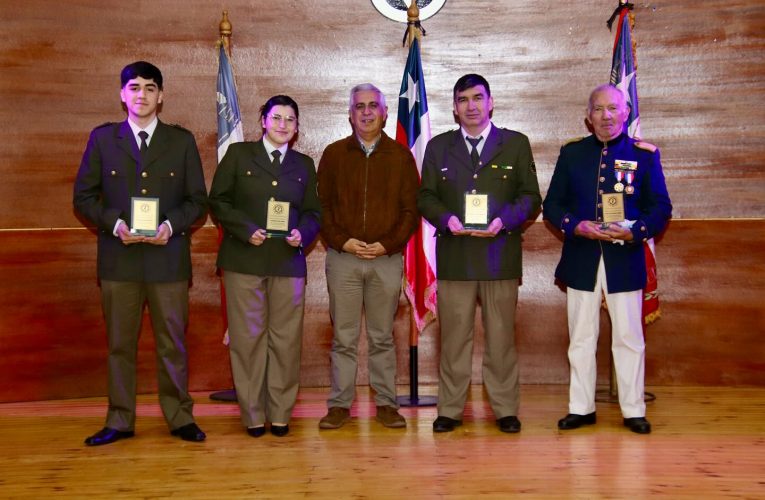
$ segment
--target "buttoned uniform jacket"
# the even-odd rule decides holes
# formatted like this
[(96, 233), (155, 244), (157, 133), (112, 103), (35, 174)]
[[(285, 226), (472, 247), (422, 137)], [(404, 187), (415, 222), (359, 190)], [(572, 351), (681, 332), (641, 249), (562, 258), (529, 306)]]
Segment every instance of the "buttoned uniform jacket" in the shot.
[(363, 150), (355, 134), (335, 142), (325, 148), (318, 169), (318, 187), (322, 208), (322, 222), (321, 233), (328, 246), (340, 253), (347, 239), (353, 238), (370, 243), (378, 242), (384, 246), (388, 256), (402, 251), (419, 223), (416, 201), (419, 182), (416, 164), (410, 151), (383, 133), (372, 153), (368, 157)]
[[(605, 144), (593, 135), (564, 145), (561, 150), (544, 204), (544, 218), (561, 230), (564, 240), (561, 258), (555, 272), (555, 277), (565, 285), (578, 290), (594, 291), (600, 257), (604, 260), (608, 290), (612, 293), (640, 290), (645, 286), (647, 277), (643, 242), (664, 230), (671, 215), (672, 207), (668, 194), (660, 160), (660, 152), (655, 146), (637, 141), (624, 134)], [(623, 244), (589, 239), (575, 235), (575, 228), (582, 220), (601, 221), (603, 216), (602, 193), (615, 193), (616, 179), (615, 160), (623, 160), (637, 162), (634, 178), (631, 183), (634, 189), (632, 194), (623, 193), (626, 220), (635, 221), (631, 229), (633, 239)], [(626, 178), (620, 182), (626, 187), (628, 183)]]
[[(143, 163), (134, 135), (127, 121), (117, 123), (108, 123), (94, 129), (91, 133), (75, 180), (73, 201), (75, 209), (97, 227), (98, 237), (97, 277), (106, 280), (140, 282), (170, 282), (187, 280), (191, 277), (190, 232), (193, 223), (206, 214), (206, 190), (200, 157), (192, 133), (181, 127), (158, 122)], [(168, 220), (172, 227), (172, 235), (165, 246), (141, 243), (126, 245), (114, 234), (116, 220), (122, 219), (131, 227), (131, 199), (135, 196), (159, 198), (159, 223)]]
[[(521, 239), (522, 225), (539, 210), (541, 199), (532, 152), (528, 138), (520, 132), (497, 128), (493, 123), (481, 153), (479, 167), (474, 172), (469, 151), (460, 129), (446, 132), (431, 139), (427, 146), (423, 162), (422, 181), (418, 196), (418, 208), (422, 214), (436, 229), (437, 243), (437, 275), (440, 280), (503, 280), (520, 278), (522, 274)], [(448, 219), (454, 215), (464, 222), (465, 193), (488, 194), (488, 223), (499, 216), (504, 226), (494, 238), (486, 238), (453, 235), (448, 228)]]
[[(262, 276), (306, 277), (306, 263), (303, 247), (309, 246), (318, 235), (320, 222), (320, 206), (317, 193), (316, 171), (312, 158), (289, 148), (279, 167), (274, 167), (261, 139), (257, 142), (244, 142), (231, 144), (216, 170), (209, 197), (212, 214), (223, 227), (224, 234), (218, 254), (217, 265), (225, 270), (246, 274)], [(285, 242), (284, 237), (269, 237), (259, 246), (252, 245), (248, 240), (257, 229), (266, 229), (268, 201), (272, 198), (276, 201), (289, 202), (289, 231), (295, 228), (301, 232), (301, 247), (293, 247)]]

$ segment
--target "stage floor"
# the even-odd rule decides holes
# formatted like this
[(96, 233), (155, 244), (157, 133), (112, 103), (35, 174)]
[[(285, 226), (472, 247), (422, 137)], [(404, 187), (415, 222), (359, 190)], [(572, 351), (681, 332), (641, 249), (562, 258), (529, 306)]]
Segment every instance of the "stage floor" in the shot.
[[(408, 421), (407, 429), (386, 429), (374, 420), (374, 403), (368, 387), (359, 386), (352, 414), (355, 418), (341, 430), (319, 431), (318, 419), (325, 414), (326, 389), (302, 389), (287, 437), (250, 438), (241, 427), (236, 404), (210, 401), (207, 393), (194, 393), (197, 422), (209, 436), (204, 443), (187, 443), (170, 436), (161, 416), (155, 395), (140, 396), (135, 437), (102, 447), (85, 447), (82, 440), (103, 426), (106, 398), (0, 404), (0, 498), (303, 498), (507, 498), (526, 494), (530, 498), (643, 498), (656, 495), (695, 498), (765, 498), (765, 388), (650, 387), (658, 398), (647, 406), (654, 433), (637, 436), (623, 427), (617, 404), (599, 403), (597, 425), (572, 431), (558, 431), (556, 421), (566, 413), (567, 386), (523, 386), (520, 416), (524, 429), (517, 436), (500, 433), (481, 387), (472, 387), (463, 426), (451, 433), (433, 434), (431, 425), (436, 415), (435, 407), (401, 409)], [(423, 388), (421, 394), (434, 394), (435, 388)]]

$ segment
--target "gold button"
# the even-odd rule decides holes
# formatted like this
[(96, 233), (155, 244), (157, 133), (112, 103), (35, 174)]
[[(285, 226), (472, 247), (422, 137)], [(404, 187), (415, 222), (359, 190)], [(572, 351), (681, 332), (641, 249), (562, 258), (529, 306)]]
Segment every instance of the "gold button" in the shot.
[(442, 177), (442, 181), (443, 179), (445, 182), (446, 178), (447, 177)]
[(646, 227), (645, 226), (641, 226), (641, 231), (645, 232), (646, 231)]
[(603, 191), (602, 189), (598, 191), (600, 195), (604, 194), (604, 189)]
[(564, 218), (564, 223), (569, 223), (570, 219), (568, 218)]
[(599, 179), (600, 182), (604, 182), (605, 181), (605, 177), (601, 176)]
[(564, 235), (565, 234), (565, 230), (562, 229), (561, 231)]
[(478, 165), (481, 166), (483, 165), (483, 162), (481, 161), (479, 161)]
[(142, 172), (141, 175), (142, 178), (146, 178), (148, 177), (148, 173), (146, 172)]
[(597, 217), (597, 221), (602, 221), (602, 217)]
[(174, 177), (175, 173), (174, 175), (174, 172), (170, 172), (170, 176), (173, 177)]
[(247, 170), (249, 171), (246, 171), (246, 175), (249, 176), (251, 175), (251, 171)]
[(272, 186), (277, 186), (278, 184), (279, 183), (275, 180), (273, 181), (272, 182)]
[(476, 189), (473, 189), (471, 192), (471, 194), (475, 194), (477, 193)]
[(114, 170), (112, 170), (111, 173), (112, 176), (116, 176), (116, 171)]
[(608, 150), (607, 149), (603, 149), (602, 153), (605, 157), (608, 153)]
[(602, 203), (598, 203), (597, 206), (598, 208), (602, 208)]
[(141, 194), (145, 194), (143, 195), (147, 194), (147, 190), (145, 189), (141, 189)]
[(601, 169), (603, 169), (607, 168), (607, 166), (604, 162), (602, 165), (601, 163)]
[(507, 179), (507, 175), (503, 175), (503, 179)]
[(475, 179), (479, 178), (478, 177), (478, 174), (474, 174), (473, 177)]

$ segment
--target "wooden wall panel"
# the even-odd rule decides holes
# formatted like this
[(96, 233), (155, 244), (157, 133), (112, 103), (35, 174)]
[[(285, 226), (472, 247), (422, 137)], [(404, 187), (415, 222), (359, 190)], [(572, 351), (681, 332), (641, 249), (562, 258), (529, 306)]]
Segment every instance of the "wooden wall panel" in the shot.
[[(659, 280), (663, 318), (648, 328), (647, 383), (654, 385), (765, 385), (765, 345), (762, 341), (765, 325), (765, 228), (762, 221), (673, 221), (658, 247)], [(0, 401), (64, 398), (105, 394), (106, 382), (106, 344), (95, 272), (95, 236), (83, 229), (66, 230), (0, 232), (0, 339), (0, 380)], [(568, 383), (566, 314), (565, 295), (552, 280), (561, 245), (557, 238), (543, 223), (535, 223), (524, 236), (524, 278), (520, 293), (516, 328), (523, 383)], [(218, 282), (214, 269), (215, 230), (204, 227), (194, 234), (193, 260), (194, 270), (188, 338), (192, 390), (220, 390), (231, 386), (227, 348), (223, 347)], [(329, 385), (329, 351), (332, 337), (324, 272), (324, 248), (319, 244), (309, 255), (309, 276), (300, 382), (307, 387)], [(420, 382), (424, 385), (437, 383), (438, 325), (433, 323), (420, 337)], [(150, 392), (156, 390), (152, 333), (145, 319), (139, 357), (139, 391)], [(398, 357), (397, 382), (408, 384), (408, 305), (402, 296), (395, 328)], [(599, 381), (608, 383), (609, 323), (604, 312), (599, 355)], [(474, 352), (473, 381), (481, 382), (482, 331), (479, 324)], [(721, 253), (720, 234), (746, 234), (727, 255)], [(366, 354), (360, 356), (358, 383), (367, 384)], [(360, 351), (366, 353), (366, 341), (362, 341)]]
[[(72, 183), (89, 130), (100, 123), (123, 119), (118, 96), (118, 73), (124, 64), (142, 58), (156, 62), (166, 75), (164, 120), (183, 124), (197, 135), (209, 184), (215, 165), (216, 128), (214, 95), (217, 67), (215, 45), (222, 4), (200, 0), (174, 0), (125, 4), (110, 0), (85, 0), (63, 7), (52, 0), (5, 0), (0, 11), (0, 120), (13, 125), (0, 142), (4, 181), (0, 186), (0, 228), (79, 227), (69, 207)], [(765, 101), (765, 6), (758, 0), (673, 2), (636, 4), (640, 105), (644, 137), (661, 147), (677, 218), (762, 217), (765, 211)], [(473, 71), (486, 74), (493, 88), (496, 123), (528, 133), (535, 152), (542, 189), (546, 190), (561, 143), (585, 132), (582, 122), (588, 90), (608, 77), (613, 36), (604, 26), (615, 2), (602, 0), (575, 2), (502, 0), (449, 0), (439, 14), (424, 23), (428, 32), (422, 50), (433, 131), (440, 132), (452, 128), (451, 87), (458, 76)], [(226, 3), (234, 28), (234, 62), (247, 138), (258, 137), (258, 106), (274, 93), (290, 93), (301, 106), (301, 135), (298, 147), (318, 160), (325, 145), (349, 133), (346, 114), (348, 89), (357, 82), (374, 81), (387, 93), (392, 117), (407, 51), (399, 44), (405, 27), (379, 16), (369, 1), (304, 0), (297, 2), (232, 0)], [(393, 135), (396, 126), (392, 118), (385, 129)]]
[[(196, 134), (209, 186), (215, 168), (216, 130), (214, 97), (217, 68), (215, 44), (223, 4), (201, 0), (125, 3), (87, 0), (63, 4), (50, 0), (5, 0), (0, 10), (0, 120), (8, 125), (0, 142), (0, 348), (4, 386), (0, 400), (101, 394), (105, 390), (104, 338), (95, 278), (95, 241), (71, 210), (72, 183), (90, 130), (101, 122), (123, 120), (118, 94), (118, 73), (126, 63), (147, 58), (161, 67), (166, 78), (164, 121), (183, 124)], [(661, 247), (662, 279), (666, 279), (665, 318), (650, 330), (648, 377), (654, 383), (762, 384), (762, 350), (754, 340), (765, 332), (762, 314), (765, 183), (765, 7), (759, 0), (685, 1), (636, 4), (640, 106), (644, 138), (660, 146), (676, 218)], [(548, 185), (561, 143), (584, 132), (582, 121), (588, 90), (608, 77), (613, 36), (604, 26), (615, 2), (602, 0), (571, 2), (503, 0), (450, 0), (437, 16), (424, 22), (427, 32), (422, 51), (433, 133), (452, 129), (451, 88), (457, 77), (468, 72), (484, 73), (493, 87), (496, 124), (524, 131), (531, 139), (543, 193)], [(379, 16), (369, 1), (302, 0), (297, 2), (231, 0), (225, 4), (234, 27), (234, 63), (247, 139), (258, 138), (257, 109), (270, 94), (289, 93), (301, 104), (301, 133), (298, 148), (318, 160), (325, 145), (349, 133), (346, 111), (349, 87), (363, 81), (373, 81), (386, 92), (393, 118), (406, 52), (399, 44), (405, 27)], [(526, 276), (520, 299), (518, 338), (524, 382), (566, 383), (564, 296), (550, 281), (558, 250), (556, 238), (538, 222), (527, 233)], [(195, 235), (190, 344), (192, 387), (215, 390), (230, 385), (227, 351), (222, 347), (213, 230), (208, 224)], [(313, 385), (328, 384), (328, 350), (331, 337), (323, 272), (323, 249), (319, 246), (311, 255), (302, 382)], [(438, 328), (432, 325), (422, 338), (420, 376), (424, 384), (435, 382)], [(141, 347), (141, 391), (154, 390), (151, 335), (144, 335)], [(406, 303), (402, 299), (397, 326), (400, 381), (407, 381)], [(362, 355), (358, 380), (366, 380), (366, 360)], [(385, 129), (393, 136), (396, 121), (391, 117)], [(480, 365), (476, 361), (473, 380), (480, 380)]]

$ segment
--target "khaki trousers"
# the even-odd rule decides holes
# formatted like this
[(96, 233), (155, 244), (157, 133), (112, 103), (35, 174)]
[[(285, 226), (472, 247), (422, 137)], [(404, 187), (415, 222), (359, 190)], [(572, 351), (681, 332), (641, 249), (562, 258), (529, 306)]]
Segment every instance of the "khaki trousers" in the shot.
[(474, 324), (476, 301), (480, 300), (482, 308), (482, 319), (485, 335), (485, 348), (483, 360), (483, 383), (496, 418), (517, 415), (519, 404), (519, 373), (514, 334), (514, 325), (518, 291), (518, 279), (508, 280), (478, 281), (460, 281), (438, 280), (438, 311), (441, 328), (441, 345), (438, 402), (438, 415), (461, 420), (471, 379)]
[(246, 427), (260, 426), (267, 422), (288, 423), (298, 395), (305, 294), (305, 278), (271, 276), (267, 277), (224, 271), (224, 284), (226, 293), (230, 343), (229, 347), (233, 377), (239, 405), (242, 424)]
[(135, 424), (136, 390), (136, 360), (144, 303), (148, 302), (156, 349), (159, 402), (165, 419), (171, 431), (193, 422), (193, 401), (188, 392), (188, 368), (185, 335), (188, 319), (188, 281), (161, 283), (126, 282), (101, 280), (102, 305), (106, 324), (108, 340), (109, 405), (105, 426), (123, 431), (133, 431)]
[(392, 406), (397, 408), (395, 383), (396, 367), (396, 357), (393, 333), (393, 324), (400, 296), (403, 266), (402, 253), (369, 260), (360, 259), (350, 253), (338, 252), (329, 248), (326, 257), (326, 273), (330, 302), (330, 312), (333, 324), (333, 339), (331, 353), (331, 390), (328, 402), (329, 407), (350, 408), (355, 395), (358, 343), (360, 332), (362, 307), (366, 316), (366, 328), (368, 337), (369, 377), (370, 384), (376, 393), (375, 400), (377, 406)]

